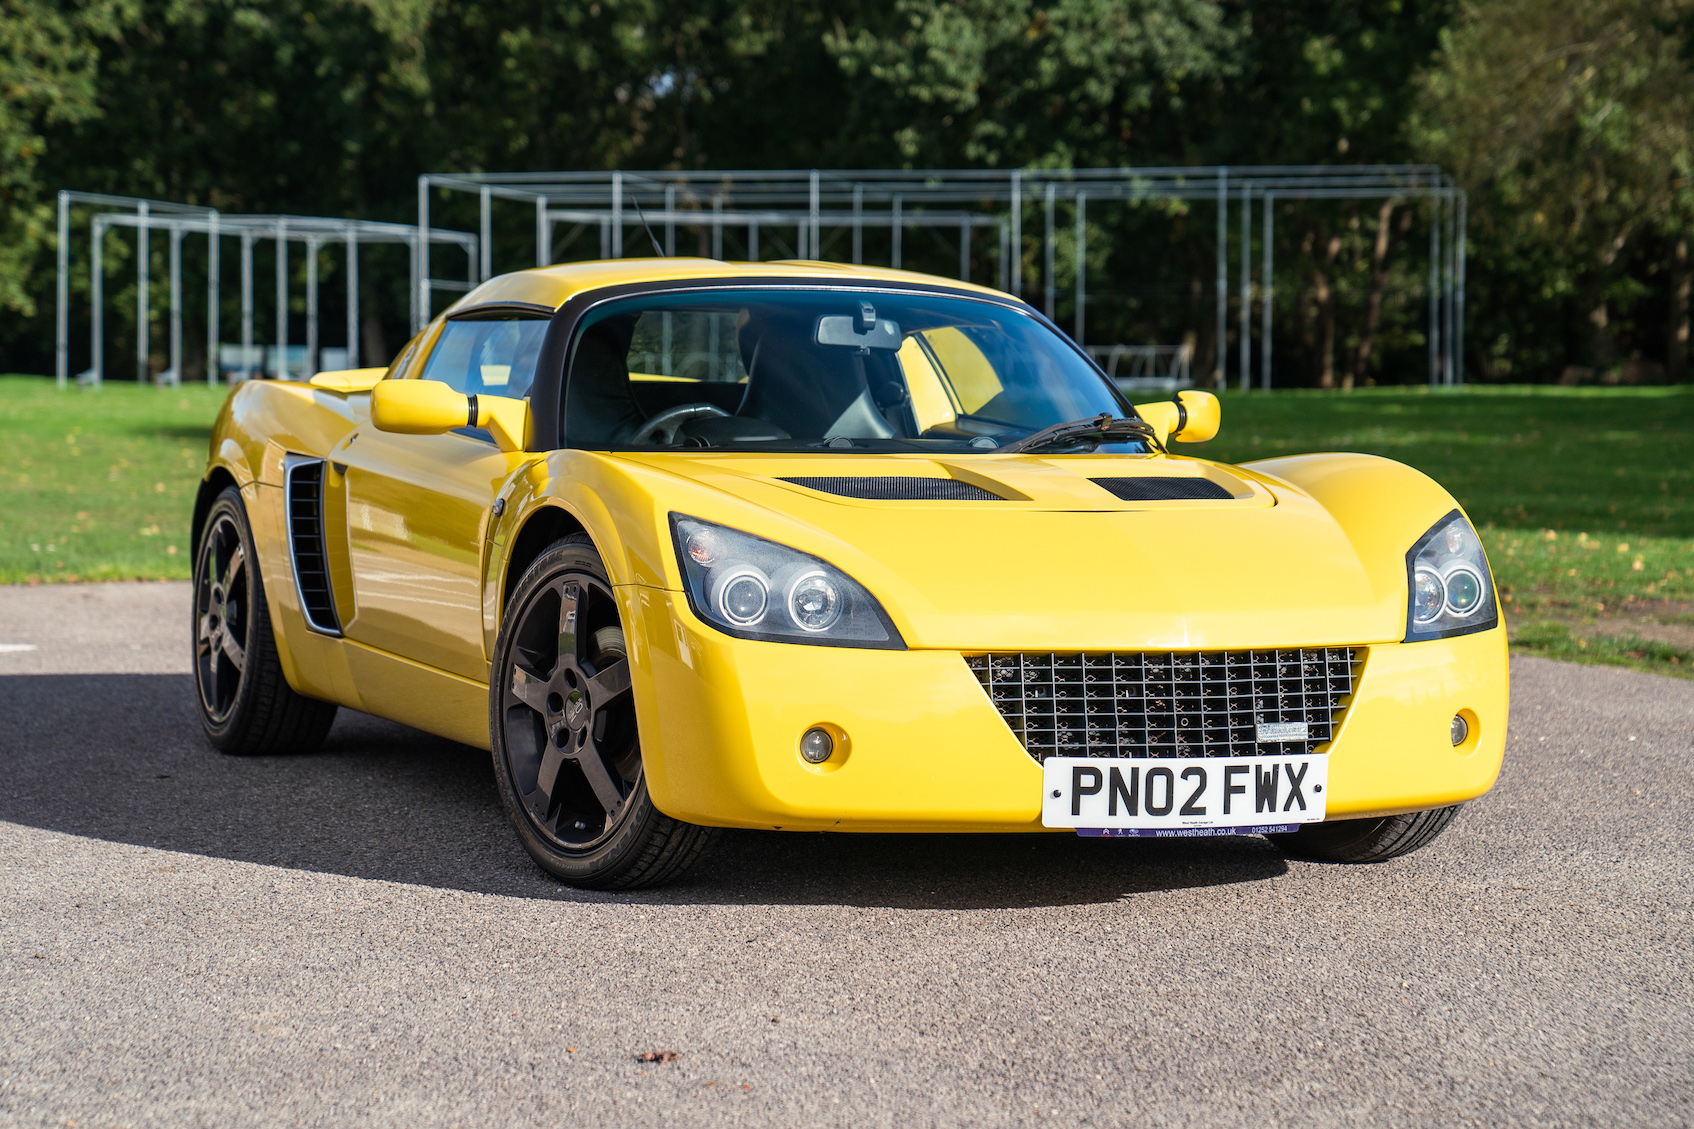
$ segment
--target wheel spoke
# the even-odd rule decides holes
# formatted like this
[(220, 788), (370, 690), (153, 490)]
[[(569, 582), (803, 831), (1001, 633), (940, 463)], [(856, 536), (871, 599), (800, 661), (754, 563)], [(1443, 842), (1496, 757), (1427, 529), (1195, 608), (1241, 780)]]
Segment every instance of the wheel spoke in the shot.
[(204, 655), (211, 651), (214, 646), (214, 631), (211, 625), (212, 616), (208, 613), (198, 616), (196, 636), (196, 646), (197, 654)]
[(510, 696), (543, 716), (547, 714), (546, 704), (549, 691), (547, 682), (518, 663), (514, 663), (511, 684), (509, 690)]
[(566, 581), (559, 586), (560, 606), (557, 653), (562, 658), (578, 659), (580, 645), (577, 628), (582, 602), (580, 585), (571, 581)]
[(225, 599), (233, 599), (236, 592), (235, 583), (244, 566), (244, 550), (238, 540), (232, 549), (223, 574), (220, 581), (225, 593)]
[(226, 627), (221, 634), (221, 650), (238, 672), (245, 670), (245, 652), (243, 647), (236, 643), (233, 634)]
[(591, 701), (596, 712), (611, 704), (629, 692), (631, 687), (629, 665), (626, 659), (619, 658), (609, 664), (587, 682), (591, 690)]
[(220, 660), (217, 652), (213, 650), (208, 655), (203, 667), (204, 688), (206, 693), (208, 703), (215, 711), (219, 701), (218, 693)]
[(539, 769), (537, 780), (537, 791), (551, 802), (560, 769), (565, 758), (562, 752), (553, 743), (549, 741)]
[(576, 756), (577, 762), (609, 819), (623, 802), (623, 798), (607, 769), (599, 753), (597, 742), (590, 738)]

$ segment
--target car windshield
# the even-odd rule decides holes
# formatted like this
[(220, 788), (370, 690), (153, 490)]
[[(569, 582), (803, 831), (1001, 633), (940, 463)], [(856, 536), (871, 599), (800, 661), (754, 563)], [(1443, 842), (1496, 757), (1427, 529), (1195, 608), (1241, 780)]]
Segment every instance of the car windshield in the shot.
[[(1105, 377), (1062, 336), (1024, 312), (990, 301), (922, 293), (822, 288), (750, 290), (728, 289), (634, 297), (605, 304), (587, 315), (572, 350), (563, 413), (566, 446), (606, 450), (663, 450), (710, 448), (764, 451), (988, 451), (1053, 425), (1105, 413), (1122, 417), (1132, 411)], [(1100, 446), (1101, 451), (1141, 452), (1144, 446), (1133, 440)]]

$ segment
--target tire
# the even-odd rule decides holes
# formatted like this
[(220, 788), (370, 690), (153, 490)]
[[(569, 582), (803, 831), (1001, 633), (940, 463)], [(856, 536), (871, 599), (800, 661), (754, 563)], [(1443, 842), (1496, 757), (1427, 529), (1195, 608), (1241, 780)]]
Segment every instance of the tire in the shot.
[(1416, 851), (1434, 841), (1453, 821), (1463, 805), (1453, 806), (1394, 816), (1307, 824), (1294, 832), (1266, 836), (1289, 854), (1325, 861), (1356, 863), (1380, 862)]
[(590, 539), (580, 533), (554, 543), (526, 570), (506, 608), (490, 677), (490, 730), (494, 770), (505, 807), (523, 847), (544, 870), (568, 884), (586, 889), (630, 889), (656, 885), (676, 877), (702, 855), (718, 831), (670, 819), (651, 804), (642, 767), (629, 665), (620, 616), (605, 568)]
[(300, 695), (288, 685), (279, 659), (251, 530), (239, 489), (231, 485), (217, 496), (209, 511), (197, 546), (193, 584), (194, 675), (199, 719), (212, 744), (227, 755), (251, 755), (312, 752), (321, 746), (336, 716), (337, 705)]

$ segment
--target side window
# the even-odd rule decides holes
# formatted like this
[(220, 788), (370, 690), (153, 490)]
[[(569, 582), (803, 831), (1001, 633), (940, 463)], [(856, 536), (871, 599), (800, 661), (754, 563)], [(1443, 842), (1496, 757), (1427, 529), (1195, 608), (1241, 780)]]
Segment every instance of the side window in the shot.
[(421, 378), (440, 381), (467, 395), (488, 395), (518, 398), (526, 396), (534, 378), (537, 360), (549, 321), (537, 319), (476, 320), (466, 319), (447, 322), (423, 372)]

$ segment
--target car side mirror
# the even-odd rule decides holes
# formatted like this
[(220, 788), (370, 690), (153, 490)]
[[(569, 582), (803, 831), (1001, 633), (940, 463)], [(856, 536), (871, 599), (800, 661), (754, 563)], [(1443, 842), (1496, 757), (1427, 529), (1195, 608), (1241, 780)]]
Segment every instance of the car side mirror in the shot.
[(1169, 441), (1202, 442), (1215, 437), (1221, 425), (1221, 408), (1217, 397), (1210, 392), (1189, 389), (1179, 392), (1172, 400), (1136, 405), (1135, 410), (1154, 430), (1159, 443), (1163, 445)]
[(529, 420), (527, 401), (495, 396), (466, 396), (442, 382), (420, 379), (388, 379), (378, 383), (371, 391), (371, 421), (379, 431), (401, 434), (441, 434), (467, 427), (480, 427), (489, 431), (502, 451), (515, 452), (525, 449)]

